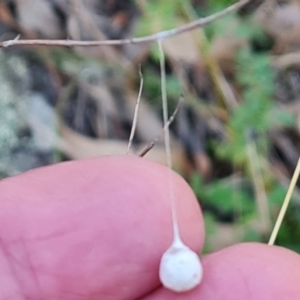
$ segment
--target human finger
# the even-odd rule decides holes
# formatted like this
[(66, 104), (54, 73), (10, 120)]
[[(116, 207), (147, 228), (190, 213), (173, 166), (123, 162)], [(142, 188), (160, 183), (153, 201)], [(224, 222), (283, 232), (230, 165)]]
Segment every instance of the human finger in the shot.
[[(131, 299), (138, 298), (159, 286), (158, 271), (160, 257), (172, 242), (172, 228), (168, 179), (170, 173), (165, 167), (143, 159), (130, 156), (106, 157), (83, 161), (69, 162), (33, 171), (0, 182), (0, 299), (13, 296), (16, 300), (22, 294), (31, 299)], [(204, 233), (201, 212), (194, 195), (182, 178), (172, 172), (171, 178), (176, 200), (180, 230), (184, 241), (194, 250), (199, 251), (203, 245)]]
[(282, 247), (272, 246), (256, 243), (245, 243), (232, 246), (212, 254), (208, 255), (202, 259), (204, 270), (204, 276), (200, 286), (189, 292), (184, 294), (176, 294), (162, 288), (141, 299), (146, 300), (199, 300), (246, 300), (257, 299), (272, 300), (276, 299), (295, 300), (300, 299), (300, 287), (299, 283), (300, 273), (300, 256), (296, 253)]

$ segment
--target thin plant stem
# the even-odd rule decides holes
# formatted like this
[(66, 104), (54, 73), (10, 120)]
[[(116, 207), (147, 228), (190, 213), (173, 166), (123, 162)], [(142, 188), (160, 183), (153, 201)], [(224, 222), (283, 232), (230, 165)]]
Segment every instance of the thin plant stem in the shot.
[(205, 18), (201, 18), (186, 24), (180, 27), (160, 32), (143, 37), (115, 40), (89, 41), (67, 40), (44, 40), (40, 39), (26, 40), (20, 40), (20, 36), (17, 36), (15, 39), (6, 41), (0, 43), (0, 48), (6, 48), (14, 46), (61, 46), (68, 47), (79, 46), (83, 47), (100, 46), (111, 46), (115, 45), (136, 44), (141, 44), (157, 42), (159, 40), (168, 38), (203, 27), (237, 10), (243, 6), (251, 0), (241, 0), (223, 10)]
[(255, 190), (257, 207), (263, 229), (264, 234), (267, 234), (269, 231), (271, 222), (270, 219), (270, 214), (268, 205), (268, 201), (266, 193), (264, 186), (263, 177), (261, 172), (259, 159), (255, 142), (251, 136), (251, 132), (247, 130), (246, 135), (246, 144), (248, 155), (248, 161), (250, 168), (251, 175)]
[(276, 239), (281, 225), (286, 212), (288, 206), (290, 202), (292, 194), (295, 188), (300, 172), (300, 159), (299, 157), (296, 168), (289, 186), (287, 193), (280, 211), (274, 227), (269, 241), (267, 245), (274, 245), (274, 243)]
[(168, 128), (173, 121), (178, 112), (183, 101), (183, 96), (181, 96), (173, 113), (166, 124), (164, 126), (162, 131), (154, 140), (149, 143), (142, 149), (138, 155), (141, 157), (142, 157), (148, 153), (154, 146), (157, 141), (162, 137), (162, 132), (163, 134), (165, 131), (167, 126)]
[(172, 162), (170, 142), (170, 136), (169, 127), (167, 126), (168, 118), (167, 96), (166, 89), (166, 77), (165, 62), (165, 58), (162, 44), (162, 40), (158, 40), (159, 56), (161, 74), (161, 91), (162, 97), (163, 115), (164, 127), (165, 147), (167, 160), (168, 172), (168, 180), (169, 190), (171, 205), (172, 218), (173, 228), (173, 244), (177, 245), (182, 244), (180, 236), (178, 222), (178, 218), (176, 208), (174, 190), (173, 183), (171, 179)]
[(135, 107), (134, 114), (133, 123), (131, 129), (128, 145), (127, 149), (127, 153), (125, 154), (129, 154), (130, 148), (131, 147), (135, 132), (137, 123), (138, 113), (141, 97), (142, 92), (143, 88), (143, 81), (144, 83), (141, 67), (141, 65), (139, 69), (140, 81), (140, 86), (138, 96)]

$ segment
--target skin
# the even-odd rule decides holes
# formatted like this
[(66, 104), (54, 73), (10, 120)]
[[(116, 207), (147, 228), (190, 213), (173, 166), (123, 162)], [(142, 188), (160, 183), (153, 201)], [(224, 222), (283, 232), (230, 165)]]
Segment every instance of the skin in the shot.
[[(214, 300), (257, 299), (300, 299), (300, 256), (284, 248), (254, 243), (238, 244), (202, 258), (204, 269), (204, 278), (201, 284), (192, 291), (182, 294), (175, 294), (161, 287), (158, 277), (159, 262), (162, 254), (170, 246), (172, 239), (172, 229), (168, 183), (168, 171), (165, 167), (140, 158), (128, 156), (119, 156), (64, 163), (28, 172), (25, 174), (1, 181), (0, 186), (0, 300), (59, 300), (104, 299), (121, 300), (145, 299), (149, 300), (188, 299)], [(204, 242), (204, 229), (201, 211), (194, 195), (189, 187), (181, 177), (172, 172), (172, 177), (180, 230), (184, 242), (194, 250), (200, 252)]]

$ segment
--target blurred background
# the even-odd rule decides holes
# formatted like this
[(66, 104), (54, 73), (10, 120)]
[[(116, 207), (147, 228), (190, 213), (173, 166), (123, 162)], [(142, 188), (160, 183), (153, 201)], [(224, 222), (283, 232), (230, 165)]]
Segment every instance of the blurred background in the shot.
[[(163, 42), (166, 59), (168, 106), (171, 115), (177, 106), (181, 93), (185, 100), (171, 125), (173, 166), (190, 184), (197, 196), (204, 211), (207, 233), (205, 251), (213, 251), (241, 241), (256, 241), (267, 242), (300, 154), (300, 1), (277, 0), (261, 1), (253, 0), (236, 13), (214, 22), (203, 28), (168, 39)], [(139, 68), (144, 76), (144, 85), (136, 132), (131, 152), (138, 155), (142, 148), (162, 133), (160, 74), (157, 44), (150, 44), (97, 47), (13, 47), (0, 50), (0, 179), (35, 168), (64, 161), (111, 154), (125, 154), (140, 83)], [(234, 2), (230, 0), (169, 0), (1, 0), (0, 5), (0, 41), (15, 39), (20, 34), (21, 39), (60, 39), (93, 40), (120, 39), (142, 36), (177, 27), (225, 8)], [(300, 252), (300, 192), (297, 186), (276, 243)], [(167, 163), (161, 139), (144, 157), (161, 163)]]

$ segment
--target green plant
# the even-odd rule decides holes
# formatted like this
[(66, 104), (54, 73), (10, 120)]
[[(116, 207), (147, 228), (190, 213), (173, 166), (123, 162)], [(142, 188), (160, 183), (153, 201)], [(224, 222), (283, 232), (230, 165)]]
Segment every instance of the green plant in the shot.
[[(253, 197), (250, 193), (249, 195), (249, 188), (243, 184), (228, 180), (215, 180), (208, 184), (204, 184), (201, 178), (198, 174), (194, 174), (191, 178), (190, 183), (194, 191), (197, 196), (201, 201), (202, 205), (206, 206), (213, 210), (218, 214), (222, 216), (235, 216), (236, 220), (243, 218), (247, 218), (254, 214), (255, 208)], [(247, 194), (246, 189), (248, 189), (248, 193)]]
[(229, 138), (217, 148), (217, 152), (221, 157), (229, 160), (235, 164), (240, 165), (246, 164), (247, 160), (247, 132), (251, 129), (257, 136), (258, 152), (262, 155), (266, 155), (267, 147), (267, 140), (266, 135), (273, 125), (271, 121), (272, 119), (271, 111), (272, 105), (271, 99), (274, 88), (274, 73), (272, 72), (268, 56), (264, 54), (253, 54), (249, 48), (239, 51), (237, 58), (237, 79), (243, 89), (241, 102), (233, 113), (227, 125), (227, 129)]

